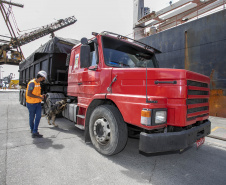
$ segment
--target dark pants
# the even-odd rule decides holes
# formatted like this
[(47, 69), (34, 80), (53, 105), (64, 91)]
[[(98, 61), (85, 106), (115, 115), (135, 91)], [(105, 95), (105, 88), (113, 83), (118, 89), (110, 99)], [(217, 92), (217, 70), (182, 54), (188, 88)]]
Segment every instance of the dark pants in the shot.
[(35, 103), (33, 104), (27, 103), (27, 107), (29, 111), (29, 119), (30, 129), (34, 132), (32, 133), (36, 133), (38, 132), (38, 128), (41, 117), (41, 103)]

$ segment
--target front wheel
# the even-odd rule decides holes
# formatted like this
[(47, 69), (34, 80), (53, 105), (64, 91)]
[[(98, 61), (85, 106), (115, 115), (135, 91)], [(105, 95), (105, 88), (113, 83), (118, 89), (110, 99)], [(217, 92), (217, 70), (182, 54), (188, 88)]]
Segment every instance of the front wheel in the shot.
[(89, 125), (89, 131), (91, 140), (96, 150), (100, 153), (104, 155), (113, 155), (118, 153), (123, 150), (127, 142), (128, 134), (127, 126), (124, 121), (121, 114), (117, 108), (111, 105), (101, 105), (94, 109), (94, 110), (91, 115)]

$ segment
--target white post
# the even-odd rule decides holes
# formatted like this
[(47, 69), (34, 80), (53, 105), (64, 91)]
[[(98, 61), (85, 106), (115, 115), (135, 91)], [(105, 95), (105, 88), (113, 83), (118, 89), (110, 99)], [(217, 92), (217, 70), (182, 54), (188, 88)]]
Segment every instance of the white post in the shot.
[(2, 79), (1, 75), (2, 77), (2, 68), (4, 67), (0, 66), (0, 79)]

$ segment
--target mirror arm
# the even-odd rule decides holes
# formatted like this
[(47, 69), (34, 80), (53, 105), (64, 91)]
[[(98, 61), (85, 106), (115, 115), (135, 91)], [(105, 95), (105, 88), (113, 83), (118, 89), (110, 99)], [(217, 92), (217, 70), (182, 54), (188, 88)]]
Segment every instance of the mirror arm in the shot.
[(95, 71), (97, 71), (98, 67), (98, 66), (93, 67), (95, 68), (88, 68), (88, 70)]

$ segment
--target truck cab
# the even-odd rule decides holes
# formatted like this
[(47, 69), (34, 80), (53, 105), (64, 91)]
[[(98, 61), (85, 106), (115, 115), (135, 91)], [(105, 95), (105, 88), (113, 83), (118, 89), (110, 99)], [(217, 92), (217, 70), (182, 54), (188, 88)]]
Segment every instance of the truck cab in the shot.
[(209, 87), (210, 79), (206, 76), (193, 72), (182, 69), (173, 69), (159, 68), (159, 64), (155, 55), (161, 51), (147, 45), (120, 35), (108, 32), (93, 33), (94, 37), (90, 40), (83, 38), (80, 45), (76, 45), (71, 52), (68, 71), (68, 80), (67, 95), (75, 100), (74, 108), (77, 111), (71, 111), (78, 117), (73, 120), (77, 126), (85, 130), (85, 137), (86, 141), (91, 141), (97, 151), (105, 155), (112, 155), (118, 153), (125, 147), (127, 141), (128, 135), (139, 134), (140, 141), (139, 150), (146, 153), (153, 153), (180, 150), (188, 147), (198, 140), (203, 138), (210, 133), (209, 108)]

